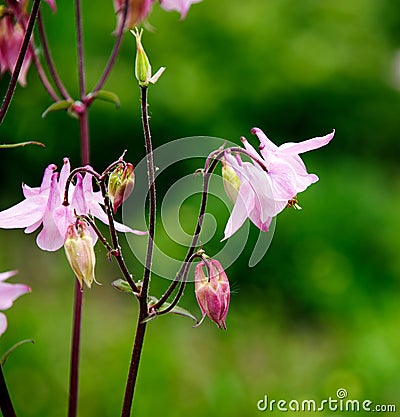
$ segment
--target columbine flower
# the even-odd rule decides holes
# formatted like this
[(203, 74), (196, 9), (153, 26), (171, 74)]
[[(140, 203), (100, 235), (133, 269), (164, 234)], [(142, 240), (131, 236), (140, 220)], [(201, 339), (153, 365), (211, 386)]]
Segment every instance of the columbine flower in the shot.
[[(128, 12), (124, 27), (124, 30), (132, 28), (147, 18), (150, 13), (155, 0), (128, 0)], [(179, 12), (181, 15), (181, 19), (185, 19), (191, 4), (200, 2), (202, 0), (159, 0), (161, 7), (168, 11), (174, 10)], [(114, 6), (117, 16), (117, 23), (116, 34), (120, 30), (123, 20), (123, 11), (125, 0), (114, 0)]]
[[(33, 189), (23, 184), (23, 192), (25, 200), (8, 209), (0, 212), (0, 228), (10, 229), (17, 228), (25, 228), (25, 233), (32, 233), (42, 225), (44, 226), (37, 237), (37, 244), (41, 249), (51, 251), (57, 250), (63, 246), (68, 227), (76, 221), (76, 215), (92, 215), (108, 225), (108, 218), (100, 205), (104, 203), (101, 192), (93, 192), (92, 176), (87, 173), (84, 177), (77, 173), (75, 185), (70, 185), (69, 192), (69, 206), (62, 206), (66, 182), (70, 172), (70, 163), (66, 157), (59, 176), (57, 172), (54, 164), (49, 165), (45, 170), (41, 186)], [(133, 229), (116, 222), (115, 226), (118, 231), (139, 234), (147, 234)], [(94, 244), (98, 238), (93, 230), (89, 228)]]
[[(230, 298), (230, 288), (227, 276), (222, 266), (217, 260), (209, 259), (209, 260), (200, 262), (196, 265), (195, 272), (195, 292), (198, 303), (203, 315), (201, 322), (206, 315), (221, 329), (226, 329), (226, 325), (225, 322), (228, 311)], [(204, 272), (204, 269), (209, 270), (206, 276)]]
[(225, 154), (226, 162), (236, 171), (241, 183), (234, 208), (226, 226), (224, 239), (228, 238), (239, 229), (247, 217), (262, 231), (267, 231), (273, 217), (283, 210), (287, 205), (291, 206), (296, 199), (297, 194), (303, 191), (310, 185), (319, 180), (315, 174), (309, 174), (299, 154), (322, 147), (330, 142), (334, 135), (334, 131), (326, 136), (318, 137), (298, 143), (285, 143), (279, 147), (269, 140), (265, 134), (258, 128), (253, 128), (251, 132), (257, 136), (260, 142), (260, 154), (242, 137), (242, 141), (246, 149), (253, 158), (252, 162), (243, 162), (238, 155), (233, 156), (228, 150)]
[[(12, 284), (2, 282), (10, 277), (15, 275), (18, 271), (8, 271), (6, 272), (0, 273), (0, 310), (5, 310), (11, 307), (16, 299), (20, 296), (31, 291), (30, 287), (22, 284)], [(6, 316), (2, 313), (0, 313), (0, 336), (4, 333), (7, 327), (7, 321)]]

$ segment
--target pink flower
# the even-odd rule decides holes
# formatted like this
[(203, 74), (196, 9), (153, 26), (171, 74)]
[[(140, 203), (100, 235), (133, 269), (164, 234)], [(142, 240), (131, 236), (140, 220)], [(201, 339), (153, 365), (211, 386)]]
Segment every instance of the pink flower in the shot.
[[(13, 72), (17, 61), (20, 48), (23, 42), (25, 31), (20, 23), (27, 22), (27, 18), (25, 16), (21, 16), (20, 20), (14, 22), (15, 18), (10, 8), (6, 11), (2, 11), (4, 13), (1, 17), (1, 10), (0, 13), (0, 61), (1, 73), (8, 71), (11, 73)], [(21, 69), (18, 80), (22, 86), (26, 86), (26, 76), (32, 60), (32, 53), (28, 47)]]
[[(150, 13), (155, 0), (128, 0), (128, 12), (124, 28), (124, 30), (133, 28), (147, 18)], [(202, 0), (159, 0), (161, 7), (168, 11), (176, 10), (181, 14), (181, 19), (185, 18), (189, 10), (191, 4), (200, 2)], [(123, 8), (126, 0), (114, 0), (114, 6), (117, 16), (117, 26), (115, 32), (117, 34), (121, 27), (123, 18)]]
[[(9, 271), (7, 272), (0, 273), (0, 310), (5, 310), (11, 307), (16, 299), (20, 296), (31, 291), (30, 287), (22, 284), (12, 284), (2, 282), (10, 277), (15, 275), (18, 271)], [(0, 336), (4, 333), (7, 327), (7, 321), (6, 316), (2, 313), (0, 313)]]
[[(75, 213), (82, 215), (92, 215), (108, 225), (108, 218), (101, 206), (103, 202), (101, 192), (94, 192), (92, 185), (92, 176), (87, 174), (83, 177), (77, 173), (75, 185), (70, 185), (69, 192), (69, 206), (63, 206), (64, 192), (67, 179), (70, 173), (70, 164), (68, 158), (65, 158), (59, 177), (56, 171), (56, 167), (53, 163), (46, 168), (40, 187), (31, 188), (23, 183), (22, 187), (25, 200), (8, 209), (0, 212), (0, 228), (10, 229), (17, 228), (25, 228), (25, 233), (32, 233), (42, 225), (43, 227), (37, 237), (37, 244), (42, 250), (55, 251), (63, 246), (68, 226), (76, 221)], [(118, 231), (139, 234), (147, 234), (133, 229), (116, 222), (115, 226)], [(97, 236), (90, 226), (89, 231), (95, 244)]]
[(329, 143), (334, 136), (334, 132), (322, 137), (318, 137), (298, 143), (285, 143), (279, 147), (269, 140), (265, 134), (258, 128), (253, 128), (252, 133), (256, 135), (261, 143), (259, 147), (261, 155), (242, 137), (242, 141), (247, 151), (252, 157), (252, 162), (243, 162), (238, 155), (233, 156), (229, 150), (225, 154), (226, 162), (234, 169), (239, 178), (241, 183), (234, 207), (225, 229), (224, 239), (228, 238), (240, 228), (247, 217), (262, 231), (267, 231), (273, 217), (279, 213), (288, 205), (295, 201), (298, 193), (303, 191), (310, 185), (319, 180), (315, 174), (309, 174), (299, 154), (322, 147)]
[[(225, 322), (228, 311), (230, 299), (230, 288), (227, 276), (222, 266), (217, 260), (210, 259), (207, 261), (202, 261), (197, 264), (195, 270), (195, 288), (196, 298), (203, 315), (201, 323), (206, 315), (221, 329), (226, 329), (226, 325)], [(208, 271), (208, 276), (205, 275), (204, 268)]]

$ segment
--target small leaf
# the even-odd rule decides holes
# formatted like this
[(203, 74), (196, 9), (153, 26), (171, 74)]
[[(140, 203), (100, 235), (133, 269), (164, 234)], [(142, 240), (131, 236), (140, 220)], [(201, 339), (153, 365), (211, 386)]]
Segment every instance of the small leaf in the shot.
[(35, 141), (29, 141), (25, 142), (10, 144), (6, 144), (0, 145), (0, 148), (6, 149), (19, 147), (23, 147), (29, 145), (37, 145), (42, 147), (46, 147), (45, 146), (43, 143)]
[(30, 343), (34, 344), (34, 340), (30, 339), (26, 339), (19, 342), (14, 345), (9, 349), (6, 352), (1, 359), (0, 364), (2, 366), (4, 366), (5, 363), (11, 353), (19, 347), (25, 344)]
[(127, 281), (123, 279), (118, 279), (114, 281), (111, 284), (113, 287), (123, 292), (133, 292), (131, 287)]
[(45, 118), (49, 112), (57, 111), (66, 110), (73, 104), (73, 101), (71, 100), (60, 100), (62, 101), (58, 101), (52, 104), (43, 112), (42, 117), (43, 118)]
[(117, 108), (121, 107), (120, 106), (120, 101), (118, 96), (114, 93), (110, 91), (104, 90), (100, 90), (94, 93), (90, 93), (88, 96), (89, 99), (94, 98), (100, 99), (100, 100), (112, 103), (114, 103)]
[[(171, 313), (174, 314), (182, 316), (187, 317), (193, 320), (197, 323), (198, 321), (196, 317), (190, 312), (187, 310), (183, 308), (178, 306), (174, 306), (167, 314)], [(150, 321), (154, 319), (158, 316), (157, 312), (153, 312), (155, 313), (152, 313), (141, 322), (144, 323)], [(151, 304), (156, 304), (158, 300), (157, 298), (153, 296), (149, 296), (148, 298), (150, 303)], [(167, 308), (172, 304), (165, 301), (160, 308), (160, 310)], [(150, 309), (151, 309), (151, 305), (150, 305)]]

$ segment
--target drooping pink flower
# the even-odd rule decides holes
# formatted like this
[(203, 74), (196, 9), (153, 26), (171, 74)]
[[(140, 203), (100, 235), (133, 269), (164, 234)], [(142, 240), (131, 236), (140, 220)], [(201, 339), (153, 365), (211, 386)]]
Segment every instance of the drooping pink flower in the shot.
[[(20, 296), (31, 291), (30, 287), (22, 284), (14, 284), (2, 282), (10, 277), (15, 275), (18, 271), (8, 271), (6, 272), (0, 273), (0, 310), (5, 310), (11, 307), (16, 299)], [(4, 333), (7, 327), (7, 321), (6, 316), (2, 313), (0, 313), (0, 336)]]
[[(65, 158), (59, 177), (54, 164), (49, 165), (45, 170), (41, 186), (32, 188), (23, 184), (23, 192), (25, 200), (8, 209), (0, 212), (0, 228), (8, 229), (25, 228), (25, 233), (32, 233), (42, 225), (43, 227), (37, 237), (37, 244), (42, 250), (55, 251), (63, 246), (68, 226), (76, 221), (76, 215), (92, 215), (108, 225), (108, 218), (101, 205), (104, 201), (100, 192), (93, 192), (92, 176), (87, 173), (84, 177), (77, 173), (75, 185), (70, 184), (69, 193), (69, 206), (63, 206), (65, 185), (70, 172), (70, 164), (68, 158)], [(115, 221), (115, 226), (118, 231), (139, 234), (146, 234), (146, 232), (136, 231)], [(97, 236), (90, 226), (89, 231), (95, 244)]]
[(247, 151), (253, 158), (252, 162), (243, 162), (239, 155), (233, 156), (228, 150), (225, 154), (226, 162), (233, 168), (240, 179), (241, 183), (234, 207), (225, 229), (224, 239), (228, 238), (240, 228), (247, 217), (262, 231), (268, 231), (272, 218), (282, 211), (287, 205), (296, 200), (296, 196), (314, 182), (318, 181), (318, 177), (314, 174), (309, 174), (299, 154), (325, 146), (333, 139), (334, 132), (324, 136), (311, 139), (298, 143), (285, 143), (279, 147), (269, 140), (265, 134), (258, 128), (254, 128), (251, 133), (256, 134), (260, 142), (260, 155), (244, 137), (242, 141)]
[[(206, 315), (221, 329), (226, 329), (226, 324), (225, 322), (228, 311), (230, 299), (230, 288), (227, 276), (221, 264), (216, 259), (210, 259), (206, 261), (208, 262), (202, 261), (197, 264), (195, 270), (195, 292), (198, 303), (203, 315), (202, 321)], [(207, 276), (204, 272), (204, 269), (208, 270)]]
[[(23, 21), (27, 22), (26, 17), (22, 16), (19, 20), (15, 22), (15, 17), (9, 9), (2, 17), (0, 12), (0, 61), (1, 73), (8, 71), (11, 73), (13, 72), (17, 61), (20, 49), (24, 39), (25, 31), (22, 26)], [(18, 79), (18, 81), (22, 86), (26, 86), (26, 76), (32, 60), (32, 54), (29, 48), (28, 49), (24, 59)]]
[[(128, 0), (128, 12), (124, 27), (124, 30), (133, 28), (147, 18), (150, 13), (155, 0)], [(169, 11), (175, 10), (181, 14), (181, 19), (185, 18), (190, 8), (191, 4), (198, 3), (203, 0), (159, 0), (161, 6), (164, 10)], [(116, 34), (120, 30), (123, 20), (123, 13), (125, 0), (114, 0), (114, 6), (117, 16), (117, 26), (115, 32)]]

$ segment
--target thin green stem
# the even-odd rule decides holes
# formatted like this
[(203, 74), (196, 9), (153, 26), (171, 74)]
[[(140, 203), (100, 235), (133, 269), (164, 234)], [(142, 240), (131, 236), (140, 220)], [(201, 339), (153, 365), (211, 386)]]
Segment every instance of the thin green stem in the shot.
[(149, 210), (149, 233), (147, 249), (146, 261), (141, 292), (139, 296), (139, 312), (135, 338), (127, 380), (121, 417), (130, 417), (140, 361), (146, 327), (144, 320), (148, 315), (148, 294), (151, 275), (151, 271), (154, 243), (156, 215), (156, 201), (155, 174), (152, 143), (149, 122), (148, 108), (147, 87), (141, 87), (141, 103), (142, 121), (145, 140), (147, 166), (148, 172), (148, 181), (150, 193)]

